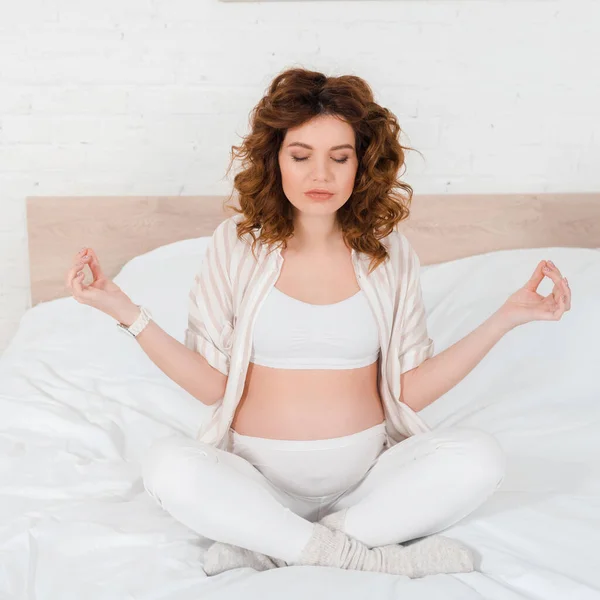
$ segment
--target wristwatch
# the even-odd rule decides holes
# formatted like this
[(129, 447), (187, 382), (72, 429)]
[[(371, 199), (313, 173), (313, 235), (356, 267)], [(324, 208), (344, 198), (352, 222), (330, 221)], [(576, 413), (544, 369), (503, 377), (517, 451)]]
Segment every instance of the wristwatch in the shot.
[(129, 327), (119, 322), (117, 325), (120, 329), (128, 334), (133, 337), (137, 337), (146, 326), (153, 317), (148, 309), (140, 305), (136, 305), (141, 309), (140, 314), (136, 319)]

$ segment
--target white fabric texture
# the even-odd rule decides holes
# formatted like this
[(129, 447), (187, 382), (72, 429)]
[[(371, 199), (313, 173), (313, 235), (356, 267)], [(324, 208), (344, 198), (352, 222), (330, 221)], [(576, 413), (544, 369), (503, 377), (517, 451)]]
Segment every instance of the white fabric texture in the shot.
[(344, 300), (329, 304), (311, 304), (285, 294), (273, 286), (260, 309), (253, 328), (251, 362), (268, 367), (290, 369), (354, 369), (369, 365), (377, 361), (380, 350), (377, 323), (362, 290)]
[[(558, 322), (534, 322), (510, 331), (463, 381), (419, 414), (431, 428), (472, 427), (492, 433), (507, 454), (507, 473), (500, 489), (480, 508), (444, 533), (469, 545), (482, 557), (477, 572), (412, 580), (403, 577), (314, 567), (292, 567), (261, 572), (240, 569), (210, 579), (201, 571), (202, 557), (210, 542), (171, 517), (144, 491), (140, 464), (155, 440), (175, 433), (192, 437), (212, 412), (168, 379), (147, 357), (136, 341), (118, 330), (113, 319), (68, 297), (40, 304), (25, 312), (15, 337), (0, 359), (0, 597), (43, 600), (168, 599), (203, 600), (318, 597), (324, 592), (348, 600), (370, 597), (424, 599), (436, 598), (509, 600), (539, 598), (596, 600), (600, 593), (600, 571), (597, 567), (600, 495), (600, 389), (598, 375), (600, 251), (575, 248), (542, 248), (493, 252), (420, 269), (429, 331), (439, 353), (468, 334), (526, 282), (540, 259), (552, 259), (568, 278), (573, 294), (572, 309)], [(188, 291), (209, 238), (178, 242), (132, 259), (114, 280), (137, 302), (146, 304), (164, 330), (183, 343), (187, 323)], [(546, 295), (553, 287), (547, 278), (538, 291)]]

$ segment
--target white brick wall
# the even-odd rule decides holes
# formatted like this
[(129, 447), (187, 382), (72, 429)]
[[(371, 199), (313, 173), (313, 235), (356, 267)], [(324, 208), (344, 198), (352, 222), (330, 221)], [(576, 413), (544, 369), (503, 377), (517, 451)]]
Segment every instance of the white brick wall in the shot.
[(248, 115), (278, 70), (291, 66), (304, 66), (332, 74), (351, 73), (364, 77), (373, 86), (378, 101), (396, 112), (405, 131), (404, 142), (420, 150), (426, 159), (411, 153), (405, 178), (419, 193), (452, 192), (598, 191), (600, 187), (600, 44), (599, 39), (600, 3), (593, 1), (452, 1), (417, 0), (309, 2), (220, 2), (216, 0), (102, 0), (26, 0), (16, 3), (0, 0), (0, 353), (6, 348), (30, 302), (24, 197), (31, 195), (148, 194), (228, 194), (232, 182), (224, 177), (231, 147), (246, 131)]

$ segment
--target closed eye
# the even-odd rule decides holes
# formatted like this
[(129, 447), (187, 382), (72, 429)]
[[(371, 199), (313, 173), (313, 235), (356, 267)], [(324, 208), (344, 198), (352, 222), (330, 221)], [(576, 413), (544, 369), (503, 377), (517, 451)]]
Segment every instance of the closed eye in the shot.
[[(349, 157), (345, 157), (342, 159), (332, 159), (336, 162), (339, 163), (343, 163), (347, 162), (348, 158)], [(308, 157), (299, 158), (297, 157), (292, 156), (292, 159), (297, 162), (307, 160)]]

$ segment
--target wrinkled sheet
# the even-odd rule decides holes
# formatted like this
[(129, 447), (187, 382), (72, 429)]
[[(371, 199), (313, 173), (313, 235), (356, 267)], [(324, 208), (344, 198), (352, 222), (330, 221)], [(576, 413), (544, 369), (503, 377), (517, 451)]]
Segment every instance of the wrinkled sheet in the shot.
[[(156, 599), (182, 600), (347, 598), (450, 599), (600, 599), (600, 386), (599, 317), (600, 250), (578, 248), (544, 248), (494, 252), (421, 268), (421, 278), (431, 336), (439, 353), (469, 333), (494, 312), (510, 294), (527, 281), (540, 259), (552, 259), (568, 277), (573, 295), (572, 309), (558, 322), (532, 322), (507, 333), (459, 384), (419, 414), (433, 427), (474, 426), (495, 434), (508, 455), (507, 475), (500, 489), (475, 512), (443, 533), (472, 546), (481, 558), (474, 573), (415, 578), (315, 567), (291, 567), (263, 572), (243, 568), (207, 578), (202, 569), (203, 554), (210, 542), (176, 521), (143, 490), (139, 462), (153, 440), (177, 431), (193, 436), (210, 411), (165, 376), (148, 358), (134, 339), (117, 329), (113, 319), (69, 297), (43, 303), (27, 311), (10, 346), (0, 358), (0, 598), (45, 600)], [(161, 327), (182, 343), (187, 317), (187, 293), (202, 259), (208, 237), (173, 243), (132, 259), (114, 280), (138, 303), (148, 305)], [(548, 294), (552, 285), (547, 278), (537, 291)]]

